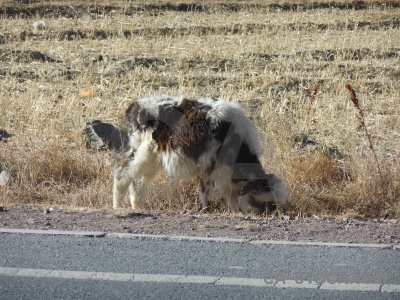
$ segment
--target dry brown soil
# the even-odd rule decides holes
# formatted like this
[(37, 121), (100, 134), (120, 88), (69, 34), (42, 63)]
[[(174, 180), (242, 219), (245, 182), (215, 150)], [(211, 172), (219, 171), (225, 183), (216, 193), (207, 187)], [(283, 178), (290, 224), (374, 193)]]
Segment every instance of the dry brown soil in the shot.
[(11, 208), (0, 211), (0, 227), (7, 228), (15, 228), (52, 230), (99, 231), (144, 234), (181, 235), (204, 237), (221, 237), (272, 240), (305, 241), (363, 243), (379, 243), (400, 244), (400, 223), (396, 220), (364, 219), (357, 219), (340, 217), (336, 218), (325, 218), (315, 217), (286, 220), (275, 216), (266, 217), (238, 215), (225, 215), (209, 213), (201, 214), (186, 212), (177, 212), (155, 211), (141, 213), (104, 211), (89, 211), (73, 212), (57, 209), (23, 209)]

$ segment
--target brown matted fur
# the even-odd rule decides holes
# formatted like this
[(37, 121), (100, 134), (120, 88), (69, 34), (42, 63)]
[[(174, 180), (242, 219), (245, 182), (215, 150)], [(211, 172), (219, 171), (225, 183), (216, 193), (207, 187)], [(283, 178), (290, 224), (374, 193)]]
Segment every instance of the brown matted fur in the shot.
[(200, 198), (204, 210), (209, 204), (210, 195), (214, 187), (218, 188), (221, 194), (226, 200), (231, 211), (245, 211), (262, 212), (286, 201), (286, 192), (280, 179), (272, 174), (266, 174), (260, 162), (261, 149), (255, 127), (245, 115), (241, 107), (236, 104), (222, 100), (216, 101), (206, 98), (194, 100), (181, 97), (153, 96), (134, 101), (125, 112), (129, 130), (131, 150), (126, 162), (115, 169), (114, 176), (114, 208), (119, 208), (119, 200), (129, 187), (132, 208), (139, 209), (143, 207), (144, 190), (145, 184), (161, 171), (174, 178), (188, 178), (199, 177)]

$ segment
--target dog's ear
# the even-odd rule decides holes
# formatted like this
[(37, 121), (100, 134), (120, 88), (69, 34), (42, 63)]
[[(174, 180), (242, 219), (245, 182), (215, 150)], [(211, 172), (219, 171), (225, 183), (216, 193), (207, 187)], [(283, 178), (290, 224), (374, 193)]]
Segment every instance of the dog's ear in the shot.
[(132, 102), (128, 108), (125, 113), (126, 120), (129, 126), (130, 125), (134, 127), (132, 128), (141, 129), (146, 129), (146, 128), (154, 126), (155, 121), (155, 117), (147, 110), (139, 106), (139, 104), (135, 101), (133, 102)]

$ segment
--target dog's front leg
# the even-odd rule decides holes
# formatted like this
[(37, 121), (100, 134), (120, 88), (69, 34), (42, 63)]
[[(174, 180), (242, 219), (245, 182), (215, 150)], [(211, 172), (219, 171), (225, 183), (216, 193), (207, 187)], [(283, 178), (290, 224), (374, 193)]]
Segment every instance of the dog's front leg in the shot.
[(113, 208), (118, 209), (120, 205), (120, 200), (126, 193), (129, 187), (131, 205), (133, 209), (142, 208), (142, 203), (143, 189), (146, 182), (156, 175), (160, 168), (157, 158), (157, 150), (154, 141), (150, 140), (142, 143), (138, 148), (134, 155), (134, 157), (126, 160), (114, 170), (113, 199)]

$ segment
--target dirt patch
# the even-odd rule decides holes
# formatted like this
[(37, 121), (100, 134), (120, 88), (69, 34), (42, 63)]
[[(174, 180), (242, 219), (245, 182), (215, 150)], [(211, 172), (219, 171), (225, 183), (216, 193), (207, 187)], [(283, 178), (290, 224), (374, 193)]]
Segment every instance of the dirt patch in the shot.
[(237, 215), (200, 214), (184, 212), (173, 212), (157, 211), (138, 213), (127, 212), (116, 213), (112, 211), (72, 212), (55, 209), (40, 210), (22, 209), (4, 209), (0, 214), (0, 227), (7, 228), (14, 228), (54, 230), (99, 231), (145, 234), (181, 235), (205, 237), (243, 238), (250, 239), (301, 241), (336, 242), (357, 243), (383, 243), (396, 244), (400, 243), (400, 223), (395, 220), (336, 218), (321, 218), (317, 217), (288, 220), (274, 216), (264, 217)]
[[(19, 1), (8, 1), (11, 3), (3, 4), (0, 8), (0, 12), (5, 13), (10, 16), (18, 16), (26, 18), (39, 15), (41, 16), (46, 15), (53, 17), (65, 17), (72, 18), (76, 17), (77, 13), (108, 14), (116, 10), (121, 10), (126, 14), (130, 15), (139, 11), (143, 11), (154, 14), (160, 13), (160, 11), (166, 11), (189, 12), (193, 11), (210, 13), (216, 10), (221, 10), (235, 12), (252, 9), (256, 9), (260, 11), (269, 11), (280, 10), (278, 11), (313, 9), (330, 9), (334, 7), (337, 9), (349, 9), (358, 10), (367, 9), (374, 5), (379, 5), (383, 2), (378, 0), (372, 1), (347, 1), (334, 3), (325, 0), (319, 1), (319, 0), (303, 2), (289, 1), (281, 3), (275, 3), (278, 1), (242, 1), (231, 3), (224, 1), (208, 1), (200, 4), (193, 0), (183, 1), (177, 1), (138, 1), (135, 3), (129, 3), (123, 2), (123, 5), (116, 3), (114, 6), (106, 2), (102, 4), (98, 3), (94, 4), (81, 2), (76, 4), (65, 5), (65, 3), (54, 3), (50, 4), (33, 1), (31, 5), (21, 6)], [(383, 5), (394, 8), (400, 7), (397, 0), (385, 0)]]

